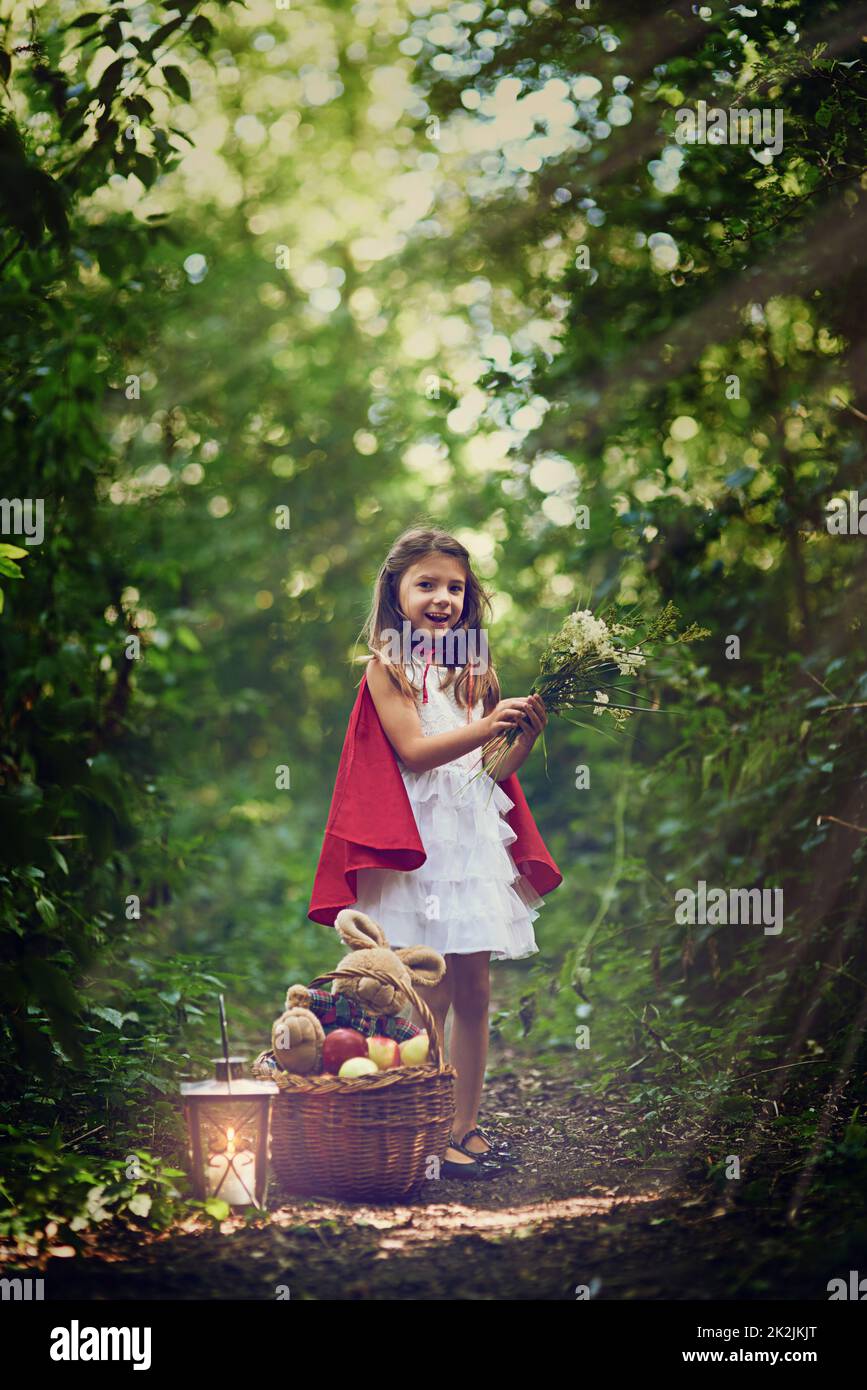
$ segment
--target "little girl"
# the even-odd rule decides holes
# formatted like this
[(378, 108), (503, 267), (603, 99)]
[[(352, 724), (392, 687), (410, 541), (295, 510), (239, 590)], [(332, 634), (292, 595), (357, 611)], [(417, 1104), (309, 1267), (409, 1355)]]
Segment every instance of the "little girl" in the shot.
[[(490, 959), (520, 959), (538, 951), (532, 927), (543, 897), (563, 880), (536, 828), (515, 775), (548, 720), (540, 697), (501, 699), (494, 667), (480, 668), (474, 659), (454, 669), (426, 661), (418, 654), (393, 662), (394, 635), (428, 633), (431, 641), (448, 629), (479, 633), (482, 609), (490, 606), (463, 545), (444, 531), (416, 528), (400, 535), (380, 569), (365, 632), (371, 653), (347, 731), (308, 916), (331, 925), (340, 908), (352, 904), (380, 925), (392, 947), (427, 945), (444, 956), (447, 972), (438, 986), (419, 989), (434, 1017), (444, 1057), (447, 1013), (453, 1011), (450, 1061), (456, 1070), (454, 1131), (441, 1168), (444, 1177), (478, 1177), (490, 1174), (494, 1148), (476, 1124), (487, 1056)], [(492, 780), (486, 772), (470, 781), (479, 770), (482, 744), (517, 725), (521, 732)]]

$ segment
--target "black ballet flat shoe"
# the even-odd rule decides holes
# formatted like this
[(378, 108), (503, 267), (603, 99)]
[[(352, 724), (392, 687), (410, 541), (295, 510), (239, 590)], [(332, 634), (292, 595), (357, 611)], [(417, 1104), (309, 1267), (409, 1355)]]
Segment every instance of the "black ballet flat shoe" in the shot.
[[(477, 1127), (465, 1133), (460, 1141), (452, 1134), (450, 1143), (461, 1151), (474, 1159), (491, 1167), (509, 1163), (514, 1163), (518, 1162), (506, 1144), (494, 1145), (490, 1136)], [(477, 1136), (490, 1145), (489, 1149), (479, 1152), (473, 1150), (466, 1147), (466, 1141), (473, 1136)]]
[(476, 1155), (469, 1155), (475, 1160), (471, 1163), (463, 1164), (447, 1159), (442, 1160), (440, 1166), (440, 1177), (451, 1178), (463, 1180), (484, 1180), (492, 1176), (492, 1171), (490, 1166), (475, 1161)]
[(454, 1147), (471, 1159), (472, 1163), (459, 1163), (444, 1157), (440, 1165), (440, 1174), (445, 1177), (470, 1180), (479, 1180), (495, 1176), (495, 1171), (491, 1164), (479, 1162), (480, 1156), (467, 1151), (455, 1139), (453, 1135), (449, 1139), (448, 1147)]

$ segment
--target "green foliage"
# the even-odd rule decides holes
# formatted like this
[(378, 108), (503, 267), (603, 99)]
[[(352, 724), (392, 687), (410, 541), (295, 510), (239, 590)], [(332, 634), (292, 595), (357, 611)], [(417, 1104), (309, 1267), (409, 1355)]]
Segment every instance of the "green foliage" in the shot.
[[(166, 1221), (184, 1149), (174, 1097), (178, 1071), (201, 1070), (216, 1046), (215, 995), (227, 991), (233, 1044), (262, 1048), (287, 984), (332, 968), (338, 950), (305, 915), (339, 749), (358, 674), (348, 663), (378, 566), (397, 530), (423, 513), (464, 536), (500, 600), (490, 646), (507, 694), (528, 689), (545, 642), (579, 600), (665, 610), (712, 634), (659, 660), (641, 701), (664, 711), (633, 718), (622, 750), (553, 719), (520, 781), (566, 879), (537, 921), (538, 958), (497, 972), (497, 1037), (541, 1065), (574, 1056), (576, 1087), (632, 1089), (636, 1154), (652, 1154), (667, 1113), (748, 1125), (759, 1103), (751, 1086), (863, 1065), (863, 1039), (848, 1036), (867, 971), (861, 886), (867, 817), (861, 644), (866, 580), (860, 539), (826, 533), (827, 500), (864, 484), (864, 70), (857, 27), (828, 45), (814, 30), (842, 17), (842, 5), (762, 5), (755, 16), (669, 6), (648, 26), (645, 6), (612, 0), (595, 20), (570, 7), (486, 8), (473, 20), (329, 5), (308, 14), (189, 3), (71, 13), (53, 2), (4, 30), (0, 54), (1, 498), (45, 499), (44, 541), (6, 534), (0, 543), (0, 1027), (7, 1064), (1, 1099), (16, 1153), (3, 1229), (18, 1236), (52, 1212), (70, 1222), (90, 1207), (147, 1222)], [(785, 108), (785, 146), (770, 163), (743, 148), (676, 145), (675, 112), (698, 101)], [(785, 930), (675, 924), (673, 893), (698, 881), (785, 889)], [(857, 1127), (818, 1164), (860, 1163)], [(124, 1177), (128, 1152), (144, 1155), (142, 1180)], [(580, 1022), (590, 1024), (590, 1049), (574, 1048)], [(277, 767), (291, 768), (291, 791), (277, 790)]]
[[(168, 805), (153, 780), (154, 741), (130, 709), (136, 683), (122, 642), (136, 631), (125, 592), (125, 539), (108, 528), (97, 490), (116, 465), (103, 418), (114, 361), (127, 333), (136, 272), (162, 232), (161, 218), (94, 214), (92, 200), (114, 180), (133, 174), (147, 187), (172, 166), (182, 145), (149, 120), (165, 35), (156, 28), (147, 44), (130, 37), (130, 15), (121, 8), (79, 16), (64, 28), (48, 6), (38, 13), (40, 30), (4, 54), (5, 105), (0, 114), (0, 256), (4, 329), (0, 422), (2, 497), (44, 499), (45, 521), (42, 543), (0, 544), (4, 628), (0, 634), (0, 799), (4, 852), (0, 886), (0, 995), (5, 1059), (2, 1099), (15, 1122), (7, 1190), (22, 1204), (5, 1218), (7, 1232), (58, 1206), (63, 1191), (75, 1211), (85, 1188), (104, 1187), (105, 1209), (165, 1220), (171, 1188), (157, 1160), (147, 1160), (148, 1182), (118, 1182), (121, 1160), (105, 1156), (105, 1147), (154, 1138), (155, 1120), (174, 1121), (171, 1096), (178, 1067), (212, 1049), (195, 1041), (195, 1028), (221, 983), (181, 955), (162, 962), (150, 912), (196, 855), (196, 845), (178, 840), (165, 850)], [(216, 29), (189, 7), (167, 27), (206, 55)], [(100, 1151), (83, 1159), (62, 1149), (64, 1133), (95, 1128), (102, 1134)], [(137, 894), (142, 909), (134, 920), (124, 910), (128, 893)], [(163, 75), (172, 93), (190, 96), (181, 78)], [(131, 41), (138, 56), (105, 59)], [(117, 632), (107, 626), (106, 612), (116, 612)], [(147, 960), (135, 957), (136, 935)]]
[[(82, 1235), (109, 1221), (161, 1231), (176, 1220), (182, 1205), (185, 1173), (142, 1151), (133, 1151), (122, 1159), (91, 1158), (74, 1152), (65, 1152), (59, 1141), (41, 1142), (23, 1136), (14, 1126), (2, 1125), (7, 1163), (0, 1191), (0, 1235), (11, 1240), (48, 1248), (59, 1243), (81, 1248)], [(200, 1204), (189, 1204), (191, 1211)]]

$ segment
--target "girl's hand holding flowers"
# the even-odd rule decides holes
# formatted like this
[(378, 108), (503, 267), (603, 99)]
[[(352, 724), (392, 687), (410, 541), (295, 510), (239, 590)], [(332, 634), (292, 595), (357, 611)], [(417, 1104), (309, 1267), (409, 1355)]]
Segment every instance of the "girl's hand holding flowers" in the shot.
[(508, 698), (500, 700), (493, 710), (484, 719), (489, 739), (497, 736), (516, 731), (520, 732), (521, 721), (529, 701), (523, 698)]
[(502, 699), (486, 718), (489, 739), (505, 733), (513, 733), (526, 745), (532, 745), (547, 724), (547, 711), (539, 694), (532, 694), (527, 697)]
[(499, 749), (499, 755), (493, 758), (492, 763), (495, 768), (498, 781), (519, 768), (528, 756), (547, 723), (547, 711), (540, 694), (534, 693), (527, 697), (501, 700), (487, 718), (488, 738), (486, 742), (490, 749)]
[(535, 693), (526, 698), (526, 713), (520, 722), (520, 730), (516, 742), (522, 742), (529, 749), (543, 731), (548, 721), (547, 711), (540, 695)]

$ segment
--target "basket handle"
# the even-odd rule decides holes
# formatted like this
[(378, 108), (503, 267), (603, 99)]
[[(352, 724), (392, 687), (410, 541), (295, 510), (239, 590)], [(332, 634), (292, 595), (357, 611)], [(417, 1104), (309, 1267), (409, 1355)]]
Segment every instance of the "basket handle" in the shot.
[[(424, 1000), (420, 998), (411, 984), (401, 984), (396, 987), (405, 995), (421, 1016), (429, 1036), (431, 1060), (438, 1071), (443, 1071), (443, 1064), (437, 1031), (432, 1013)], [(394, 978), (366, 965), (364, 968), (338, 970), (325, 973), (311, 982), (310, 989), (328, 980), (343, 979), (349, 980), (364, 977), (372, 978), (382, 984), (396, 986)]]

